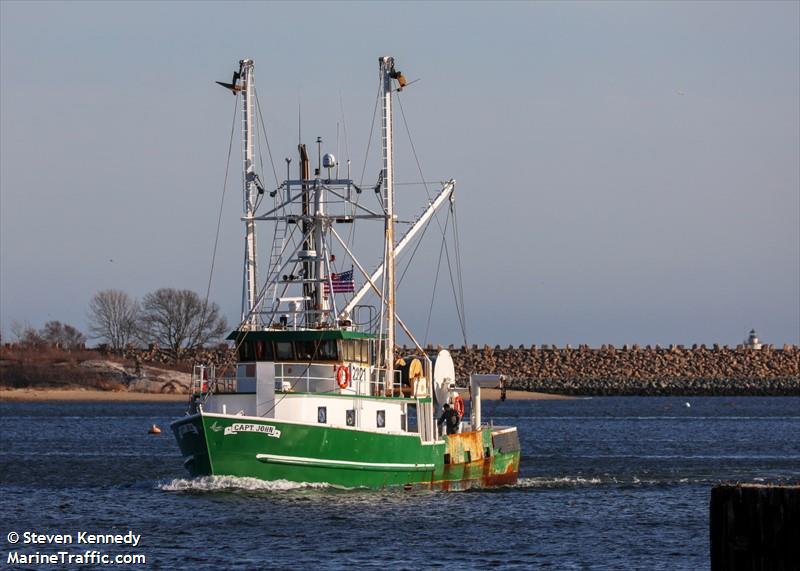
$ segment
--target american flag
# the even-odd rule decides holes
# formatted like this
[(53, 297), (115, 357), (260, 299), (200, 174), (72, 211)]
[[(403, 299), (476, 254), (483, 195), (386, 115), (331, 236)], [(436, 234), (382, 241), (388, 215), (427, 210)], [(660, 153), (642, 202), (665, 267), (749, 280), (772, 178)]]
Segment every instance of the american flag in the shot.
[(339, 273), (332, 273), (330, 277), (330, 281), (324, 281), (324, 292), (329, 295), (332, 284), (334, 293), (349, 293), (354, 292), (355, 286), (353, 278), (353, 271), (352, 269), (348, 271)]

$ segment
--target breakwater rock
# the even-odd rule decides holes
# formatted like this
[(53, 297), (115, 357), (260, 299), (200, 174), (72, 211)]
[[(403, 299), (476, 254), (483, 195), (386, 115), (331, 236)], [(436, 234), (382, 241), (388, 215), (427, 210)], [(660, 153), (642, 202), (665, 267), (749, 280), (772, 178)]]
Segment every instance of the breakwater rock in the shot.
[[(470, 373), (504, 374), (510, 379), (509, 388), (523, 390), (573, 395), (800, 395), (800, 346), (788, 345), (778, 348), (767, 345), (760, 348), (695, 345), (691, 347), (672, 345), (667, 347), (628, 345), (617, 347), (606, 345), (599, 348), (544, 345), (538, 346), (498, 347), (448, 347), (454, 359), (458, 384), (466, 386)], [(204, 348), (182, 355), (184, 366), (190, 362), (211, 363), (229, 370), (235, 359), (233, 349), (223, 345), (215, 348)], [(175, 359), (167, 352), (152, 346), (147, 349), (129, 349), (125, 357), (144, 363), (169, 363)], [(402, 347), (400, 354), (414, 353), (413, 349)]]
[[(788, 345), (778, 348), (767, 345), (759, 349), (713, 345), (654, 347), (627, 346), (591, 348), (585, 345), (574, 347), (539, 346), (448, 347), (454, 360), (458, 385), (466, 386), (470, 373), (505, 374), (512, 389), (571, 395), (800, 395), (800, 346)], [(233, 372), (235, 353), (226, 343), (215, 347), (186, 351), (178, 356), (152, 345), (147, 348), (128, 347), (121, 355), (112, 355), (100, 349), (74, 352), (57, 350), (26, 349), (8, 345), (0, 348), (0, 385), (15, 387), (76, 385), (111, 390), (181, 393), (189, 391), (192, 363), (216, 364), (220, 374)], [(397, 348), (401, 355), (417, 353), (410, 348)]]
[(758, 349), (697, 345), (690, 348), (677, 345), (642, 348), (636, 345), (619, 347), (608, 345), (593, 349), (586, 346), (560, 348), (545, 345), (540, 347), (448, 347), (454, 359), (459, 384), (466, 383), (470, 372), (506, 375), (510, 380), (508, 388), (574, 395), (800, 395), (800, 347), (788, 344), (779, 350), (769, 345)]

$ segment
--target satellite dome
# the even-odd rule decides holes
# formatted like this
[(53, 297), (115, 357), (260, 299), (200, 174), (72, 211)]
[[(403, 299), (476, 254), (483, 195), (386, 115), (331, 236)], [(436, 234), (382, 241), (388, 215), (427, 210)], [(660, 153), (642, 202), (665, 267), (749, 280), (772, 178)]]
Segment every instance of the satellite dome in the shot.
[(336, 159), (334, 155), (330, 153), (326, 153), (323, 157), (323, 168), (334, 168), (336, 165)]

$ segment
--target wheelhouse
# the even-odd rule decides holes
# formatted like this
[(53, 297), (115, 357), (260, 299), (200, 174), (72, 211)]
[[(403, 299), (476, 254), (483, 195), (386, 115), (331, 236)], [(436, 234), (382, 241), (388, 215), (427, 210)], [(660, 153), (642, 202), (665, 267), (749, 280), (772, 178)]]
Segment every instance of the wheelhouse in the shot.
[(377, 336), (364, 332), (344, 331), (235, 331), (227, 338), (236, 344), (239, 362), (277, 361), (284, 362), (343, 362), (373, 364), (380, 349)]

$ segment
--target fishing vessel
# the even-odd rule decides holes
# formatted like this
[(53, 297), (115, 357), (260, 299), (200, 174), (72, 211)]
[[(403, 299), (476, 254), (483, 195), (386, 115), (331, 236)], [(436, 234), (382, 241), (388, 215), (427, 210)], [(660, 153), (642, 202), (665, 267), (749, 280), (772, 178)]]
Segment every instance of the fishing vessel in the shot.
[[(455, 180), (446, 180), (421, 214), (397, 241), (393, 162), (393, 96), (408, 84), (390, 56), (379, 58), (380, 133), (382, 161), (377, 184), (364, 194), (374, 198), (374, 206), (361, 199), (363, 189), (347, 175), (342, 178), (335, 155), (323, 154), (319, 138), (314, 174), (305, 144), (298, 144), (299, 174), (291, 178), (291, 159), (286, 159), (286, 179), (268, 193), (256, 169), (254, 61), (243, 58), (230, 83), (217, 82), (241, 99), (243, 164), (244, 256), (241, 324), (227, 338), (235, 344), (238, 360), (230, 376), (207, 364), (194, 365), (192, 398), (186, 415), (170, 424), (191, 476), (224, 475), (352, 487), (426, 487), (445, 490), (508, 485), (517, 481), (520, 457), (517, 428), (488, 425), (481, 417), (481, 388), (502, 386), (501, 376), (471, 375), (468, 388), (457, 386), (453, 359), (447, 350), (425, 350), (396, 312), (396, 259), (444, 205), (454, 202)], [(345, 227), (376, 220), (383, 249), (377, 267), (369, 272), (358, 259)], [(272, 224), (272, 241), (265, 279), (257, 278), (256, 223)], [(458, 413), (448, 429), (439, 422), (446, 407)], [(401, 331), (411, 342), (412, 349), (398, 349), (396, 336)], [(274, 199), (268, 208), (263, 206), (265, 195)], [(469, 393), (469, 411), (465, 410), (465, 393)]]

